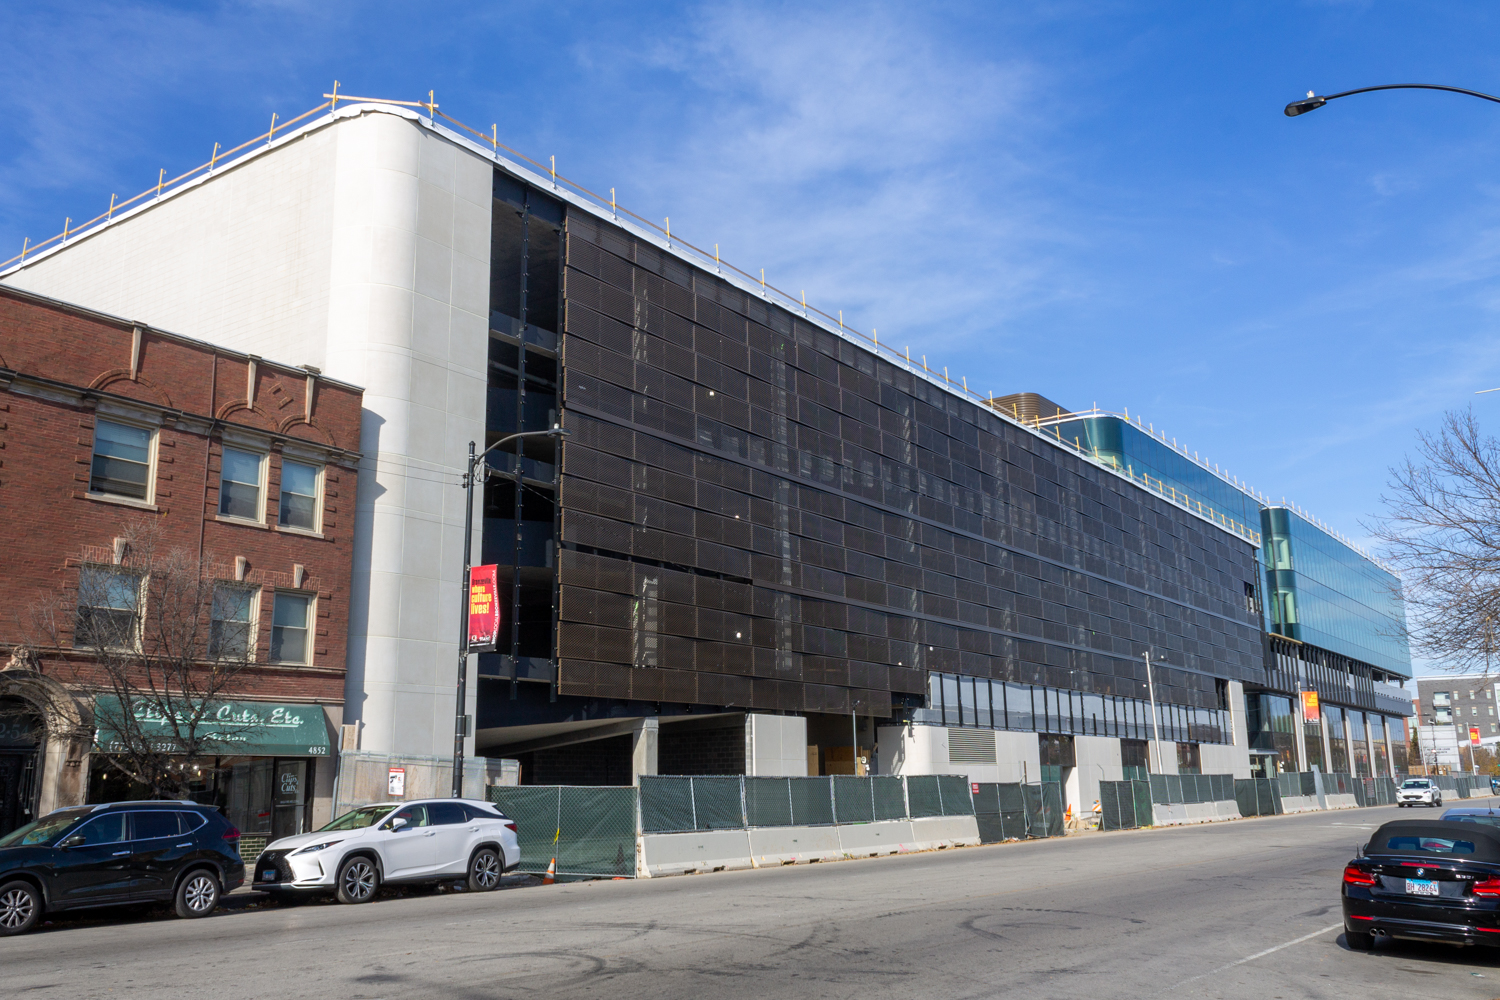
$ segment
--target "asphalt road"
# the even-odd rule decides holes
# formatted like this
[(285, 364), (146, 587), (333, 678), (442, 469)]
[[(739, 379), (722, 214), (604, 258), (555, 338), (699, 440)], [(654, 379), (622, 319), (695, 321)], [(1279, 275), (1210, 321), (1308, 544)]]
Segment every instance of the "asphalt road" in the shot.
[(10, 997), (375, 998), (764, 998), (1134, 997), (1303, 998), (1500, 998), (1500, 952), (1395, 944), (1365, 954), (1345, 948), (1339, 925), (1339, 876), (1354, 844), (1399, 810), (1390, 807), (1240, 821), (1189, 828), (1101, 834), (891, 858), (673, 878), (511, 888), (497, 893), (391, 897), (366, 905), (244, 906), (194, 922), (148, 913), (57, 920), (29, 936), (0, 940), (0, 984)]

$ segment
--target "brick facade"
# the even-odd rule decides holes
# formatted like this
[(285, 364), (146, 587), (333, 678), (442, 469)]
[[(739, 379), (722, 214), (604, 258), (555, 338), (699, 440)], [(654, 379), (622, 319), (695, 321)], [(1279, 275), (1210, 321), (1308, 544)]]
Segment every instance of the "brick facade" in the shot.
[[(214, 567), (215, 577), (257, 588), (254, 665), (242, 674), (244, 699), (342, 706), (349, 630), (349, 599), (362, 391), (307, 370), (293, 368), (0, 286), (0, 517), (8, 528), (0, 585), (0, 665), (28, 641), (27, 610), (77, 592), (80, 566), (115, 561), (118, 543), (132, 521), (155, 523), (162, 543)], [(151, 456), (142, 500), (113, 495), (91, 488), (97, 424), (105, 419), (149, 434)], [(274, 594), (287, 588), (313, 598), (306, 665), (268, 663)], [(260, 458), (259, 517), (220, 516), (220, 477), (226, 444)], [(278, 519), (284, 463), (293, 459), (320, 473), (311, 529), (281, 527)], [(72, 630), (69, 620), (58, 629), (66, 641)], [(42, 672), (64, 675), (43, 661)], [(66, 676), (78, 677), (76, 660)]]

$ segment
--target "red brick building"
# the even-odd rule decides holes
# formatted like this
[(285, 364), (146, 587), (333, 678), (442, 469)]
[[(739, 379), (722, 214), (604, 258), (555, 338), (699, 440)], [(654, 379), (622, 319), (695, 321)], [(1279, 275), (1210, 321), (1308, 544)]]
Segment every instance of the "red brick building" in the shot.
[[(0, 574), (0, 833), (52, 808), (110, 795), (108, 769), (89, 766), (105, 742), (86, 737), (99, 684), (90, 684), (88, 645), (75, 631), (119, 613), (86, 582), (107, 579), (112, 587), (139, 587), (130, 570), (129, 539), (144, 532), (214, 575), (213, 641), (244, 651), (232, 693), (238, 715), (279, 720), (262, 741), (252, 734), (243, 756), (216, 762), (193, 792), (223, 805), (248, 836), (305, 828), (328, 809), (343, 706), (362, 390), (324, 378), (313, 368), (293, 368), (10, 288), (0, 287), (0, 518), (5, 534)], [(58, 607), (51, 645), (36, 641), (37, 608)]]

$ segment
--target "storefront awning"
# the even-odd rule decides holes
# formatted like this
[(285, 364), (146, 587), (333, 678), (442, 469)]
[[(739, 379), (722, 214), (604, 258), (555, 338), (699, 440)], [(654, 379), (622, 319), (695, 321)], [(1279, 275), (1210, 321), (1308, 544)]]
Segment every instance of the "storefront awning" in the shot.
[[(207, 742), (205, 751), (217, 756), (327, 756), (331, 750), (324, 710), (318, 705), (289, 705), (255, 702), (223, 702), (216, 704), (197, 726), (196, 735)], [(125, 751), (129, 743), (120, 733), (124, 716), (120, 699), (112, 695), (102, 695), (95, 698), (96, 748), (105, 753)], [(173, 727), (157, 706), (140, 700), (131, 706), (143, 740), (150, 740), (155, 748), (171, 751), (179, 742)]]

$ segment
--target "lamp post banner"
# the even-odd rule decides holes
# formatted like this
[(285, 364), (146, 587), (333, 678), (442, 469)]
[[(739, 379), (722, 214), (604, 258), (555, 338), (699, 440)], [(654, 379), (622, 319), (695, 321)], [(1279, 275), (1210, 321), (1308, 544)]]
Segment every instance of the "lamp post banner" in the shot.
[(1317, 691), (1303, 691), (1301, 694), (1304, 720), (1309, 723), (1317, 723), (1321, 721), (1320, 705)]
[(494, 651), (500, 628), (500, 606), (497, 581), (497, 565), (471, 566), (468, 584), (468, 634), (467, 651), (473, 653)]

